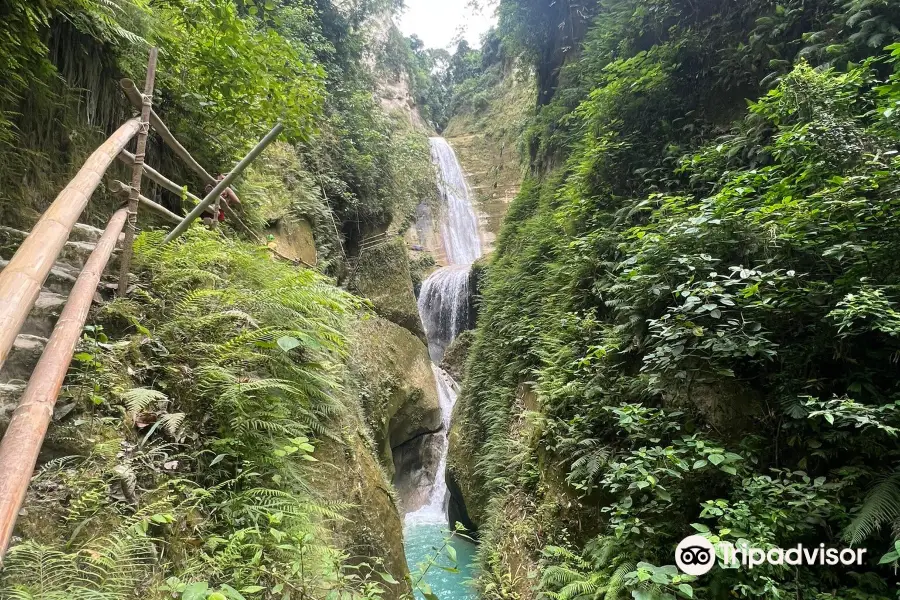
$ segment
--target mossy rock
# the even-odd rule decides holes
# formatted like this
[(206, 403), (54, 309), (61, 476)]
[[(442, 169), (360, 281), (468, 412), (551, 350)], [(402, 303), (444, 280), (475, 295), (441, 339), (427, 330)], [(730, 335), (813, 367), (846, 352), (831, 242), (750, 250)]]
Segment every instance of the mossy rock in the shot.
[(466, 418), (471, 398), (464, 387), (454, 407), (448, 439), (447, 480), (451, 497), (450, 506), (453, 510), (451, 518), (458, 521), (471, 531), (476, 531), (486, 523), (488, 493), (481, 485), (476, 473), (476, 450), (480, 444), (476, 432)]
[(455, 381), (459, 382), (463, 381), (465, 373), (465, 366), (468, 355), (475, 338), (474, 330), (466, 330), (457, 336), (446, 350), (440, 365), (442, 369), (448, 373)]
[(376, 313), (384, 318), (405, 328), (424, 342), (426, 338), (418, 311), (406, 246), (402, 238), (398, 237), (396, 239), (370, 250), (363, 250), (358, 260), (358, 264), (350, 284), (354, 292), (370, 300)]
[(325, 497), (346, 507), (341, 512), (344, 519), (334, 522), (333, 527), (337, 543), (353, 560), (367, 560), (360, 557), (380, 557), (384, 564), (374, 566), (377, 570), (390, 573), (398, 583), (385, 586), (389, 591), (384, 597), (390, 600), (410, 597), (409, 573), (404, 551), (403, 526), (393, 489), (384, 469), (375, 456), (375, 445), (366, 432), (361, 416), (352, 412), (346, 416), (342, 428), (344, 435), (343, 443), (327, 438), (320, 441), (316, 449), (317, 465), (309, 474), (313, 487)]
[(295, 261), (301, 261), (307, 265), (316, 266), (317, 262), (316, 244), (312, 225), (304, 218), (283, 217), (279, 219), (270, 227), (265, 230), (265, 235), (271, 235), (274, 239), (274, 248), (280, 255)]
[(351, 366), (366, 420), (372, 432), (383, 464), (393, 474), (392, 450), (419, 436), (441, 430), (441, 411), (431, 362), (425, 344), (405, 328), (379, 317), (367, 316), (359, 320), (353, 329)]

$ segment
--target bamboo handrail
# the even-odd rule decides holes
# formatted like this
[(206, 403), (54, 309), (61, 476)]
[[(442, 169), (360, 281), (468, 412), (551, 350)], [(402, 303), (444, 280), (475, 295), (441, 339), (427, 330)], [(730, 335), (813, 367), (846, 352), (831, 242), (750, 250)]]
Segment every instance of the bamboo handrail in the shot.
[(41, 288), (53, 265), (65, 244), (71, 231), (110, 164), (139, 130), (139, 119), (133, 118), (124, 124), (91, 155), (76, 175), (60, 193), (29, 234), (0, 275), (0, 369), (5, 362), (18, 334), (40, 293)]
[(86, 319), (102, 275), (112, 254), (128, 215), (126, 208), (117, 211), (110, 220), (105, 231), (80, 274), (44, 351), (32, 375), (0, 445), (0, 557), (4, 556), (9, 544), (20, 508), (25, 498), (41, 447), (53, 414), (55, 404), (77, 344), (81, 337)]
[[(150, 117), (150, 123), (160, 136), (164, 142), (168, 146), (193, 170), (203, 179), (205, 183), (216, 184), (217, 180), (199, 164), (182, 144), (178, 141), (158, 115), (151, 108)], [(120, 86), (134, 107), (139, 109), (142, 105), (142, 96), (133, 80), (127, 78), (120, 80)]]
[(283, 123), (278, 123), (222, 180), (218, 182), (202, 201), (187, 215), (181, 223), (172, 230), (164, 240), (164, 244), (168, 244), (186, 231), (190, 224), (206, 210), (213, 202), (217, 200), (235, 178), (242, 173), (245, 168), (255, 160), (264, 149), (275, 140), (284, 128)]
[[(180, 198), (185, 190), (188, 198), (195, 205), (200, 203), (201, 199), (173, 181), (167, 178), (145, 163), (143, 169), (145, 175), (157, 184), (176, 195)], [(121, 162), (129, 165), (133, 165), (135, 159), (134, 155), (124, 149), (118, 157)]]
[[(143, 166), (145, 175), (150, 179), (165, 189), (180, 197), (181, 197), (183, 192), (195, 207), (203, 200), (175, 182), (167, 178), (151, 167), (145, 164)], [(249, 235), (259, 243), (263, 245), (263, 242), (255, 232), (241, 220), (231, 207), (227, 203), (222, 205), (222, 207), (228, 217), (237, 224)], [(118, 157), (120, 161), (130, 165), (134, 163), (134, 155), (124, 149)]]
[[(182, 217), (174, 213), (157, 203), (144, 196), (139, 194), (138, 199), (139, 203), (171, 222), (176, 223), (181, 223)], [(108, 188), (110, 192), (118, 196), (130, 198), (132, 187), (118, 180), (114, 180), (108, 183)]]

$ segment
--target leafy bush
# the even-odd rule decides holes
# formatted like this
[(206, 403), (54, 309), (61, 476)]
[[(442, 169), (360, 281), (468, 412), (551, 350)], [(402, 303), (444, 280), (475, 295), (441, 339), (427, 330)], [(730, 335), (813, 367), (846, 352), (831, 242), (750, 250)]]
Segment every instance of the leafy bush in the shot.
[[(774, 37), (795, 42), (765, 49), (778, 55), (760, 63), (763, 49), (746, 47), (773, 8), (765, 3), (661, 3), (626, 0), (602, 4), (577, 59), (560, 72), (558, 92), (535, 116), (526, 137), (534, 170), (509, 212), (484, 288), (479, 323), (458, 411), (465, 445), (476, 450), (466, 487), (478, 492), (468, 499), (485, 517), (484, 585), (492, 598), (520, 593), (503, 575), (525, 560), (502, 546), (521, 521), (510, 520), (511, 506), (529, 506), (537, 521), (528, 557), (542, 572), (540, 591), (552, 598), (786, 597), (889, 597), (889, 570), (878, 562), (896, 563), (895, 541), (897, 452), (895, 441), (899, 392), (893, 372), (900, 347), (896, 335), (897, 285), (897, 183), (896, 55), (867, 59), (842, 71), (794, 60), (804, 34), (829, 22), (832, 3), (775, 8), (772, 20), (791, 19)], [(752, 572), (717, 569), (699, 582), (676, 575), (671, 548), (694, 529), (713, 539), (744, 538), (764, 547), (866, 541), (875, 556), (855, 574), (769, 568)], [(504, 33), (531, 47), (544, 69), (554, 50), (512, 26)], [(724, 75), (725, 65), (745, 53), (754, 65), (748, 73)], [(528, 3), (509, 0), (500, 19), (528, 13)], [(853, 40), (841, 48), (858, 58), (871, 54)], [(760, 100), (747, 104), (736, 94), (759, 89)], [(831, 31), (832, 40), (852, 33)]]

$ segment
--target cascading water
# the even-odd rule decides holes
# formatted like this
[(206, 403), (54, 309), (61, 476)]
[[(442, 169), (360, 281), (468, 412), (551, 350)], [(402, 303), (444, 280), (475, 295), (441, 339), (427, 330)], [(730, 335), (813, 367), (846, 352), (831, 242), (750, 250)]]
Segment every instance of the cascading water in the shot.
[[(430, 524), (447, 525), (447, 512), (448, 492), (445, 473), (447, 457), (446, 446), (441, 453), (441, 457), (434, 481), (432, 485), (427, 504), (418, 510), (406, 515), (405, 520), (407, 527), (414, 525)], [(457, 386), (450, 376), (436, 365), (432, 365), (436, 381), (442, 414), (443, 431), (448, 431), (453, 407), (457, 398)]]
[(447, 347), (459, 334), (470, 326), (470, 296), (469, 289), (470, 265), (452, 265), (438, 270), (423, 283), (418, 300), (418, 309), (426, 331), (431, 359), (436, 363), (440, 363)]
[[(431, 138), (431, 155), (437, 171), (437, 181), (441, 196), (441, 231), (442, 245), (449, 265), (436, 271), (423, 283), (418, 302), (419, 313), (426, 331), (431, 359), (435, 364), (440, 362), (446, 349), (455, 337), (470, 326), (470, 296), (469, 283), (471, 264), (482, 255), (478, 224), (463, 171), (452, 148), (443, 138)], [(433, 364), (442, 414), (443, 431), (434, 436), (440, 447), (440, 462), (429, 491), (427, 505), (405, 516), (406, 560), (413, 571), (433, 552), (432, 548), (441, 546), (448, 524), (447, 509), (449, 497), (445, 474), (448, 449), (448, 438), (452, 411), (457, 395), (457, 386), (450, 376)], [(437, 568), (429, 569), (425, 579), (440, 600), (468, 600), (476, 597), (473, 591), (465, 582), (474, 576), (470, 566), (474, 556), (474, 545), (462, 539), (455, 539), (453, 545), (456, 551), (458, 573), (453, 573)]]
[(470, 191), (460, 164), (453, 149), (444, 138), (430, 138), (431, 155), (438, 172), (438, 186), (441, 196), (443, 213), (441, 221), (442, 240), (448, 263), (452, 265), (470, 265), (482, 256), (482, 252), (478, 222), (470, 197)]

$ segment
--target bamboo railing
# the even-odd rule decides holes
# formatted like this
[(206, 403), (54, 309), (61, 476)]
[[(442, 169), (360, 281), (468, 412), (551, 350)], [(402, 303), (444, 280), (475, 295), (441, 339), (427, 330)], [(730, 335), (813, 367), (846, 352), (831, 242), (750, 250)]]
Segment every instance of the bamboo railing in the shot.
[[(111, 163), (118, 158), (132, 167), (131, 185), (116, 180), (109, 183), (110, 191), (127, 199), (127, 206), (116, 211), (79, 276), (43, 353), (27, 385), (0, 444), (0, 564), (5, 555), (60, 391), (102, 275), (124, 230), (118, 293), (125, 294), (127, 290), (137, 211), (141, 205), (176, 225), (165, 241), (175, 239), (226, 190), (233, 179), (275, 139), (283, 128), (280, 123), (220, 182), (209, 174), (176, 139), (152, 108), (157, 52), (155, 47), (150, 52), (144, 93), (130, 80), (121, 80), (121, 88), (141, 116), (130, 119), (97, 149), (44, 213), (0, 275), (0, 369), (6, 361), (18, 335), (37, 299), (44, 283), (75, 225)], [(141, 195), (141, 183), (144, 176), (181, 198), (184, 188), (166, 178), (143, 162), (150, 127), (205, 182), (214, 184), (212, 192), (202, 199), (186, 193), (197, 204), (185, 218)], [(225, 203), (224, 208), (227, 215), (253, 234)], [(136, 153), (127, 152), (126, 146), (137, 135)]]

